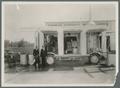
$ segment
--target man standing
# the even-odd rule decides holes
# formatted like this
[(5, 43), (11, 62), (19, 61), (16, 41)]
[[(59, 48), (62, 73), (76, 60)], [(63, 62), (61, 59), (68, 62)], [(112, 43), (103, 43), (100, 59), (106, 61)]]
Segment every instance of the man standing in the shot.
[[(33, 55), (35, 60), (34, 64), (35, 68), (36, 71), (38, 67), (39, 70), (40, 68), (40, 64), (39, 53), (39, 49), (37, 49), (37, 46), (33, 51)], [(38, 66), (37, 67), (37, 65), (38, 65)]]
[(46, 59), (47, 53), (44, 46), (42, 46), (41, 53), (41, 55), (40, 55), (42, 59), (42, 67), (44, 70), (46, 63)]

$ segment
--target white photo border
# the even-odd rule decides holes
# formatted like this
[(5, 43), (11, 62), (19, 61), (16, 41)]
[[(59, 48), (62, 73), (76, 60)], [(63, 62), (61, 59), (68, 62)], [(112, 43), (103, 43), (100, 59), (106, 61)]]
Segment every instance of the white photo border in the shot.
[(32, 86), (37, 87), (43, 87), (58, 86), (62, 87), (69, 86), (76, 86), (74, 87), (83, 86), (112, 86), (116, 83), (112, 84), (107, 85), (109, 84), (104, 85), (106, 84), (80, 84), (78, 85), (74, 84), (76, 85), (70, 84), (61, 84), (63, 85), (57, 84), (37, 84), (39, 85), (35, 84), (36, 85), (32, 84), (23, 85), (21, 84), (13, 84), (9, 85), (9, 86), (4, 83), (4, 39), (5, 27), (4, 22), (5, 24), (5, 17), (4, 19), (5, 11), (4, 6), (8, 4), (115, 4), (116, 8), (116, 21), (115, 19), (116, 23), (115, 21), (116, 32), (115, 30), (116, 34), (116, 75), (115, 73), (116, 77), (117, 77), (119, 66), (118, 62), (119, 63), (118, 57), (119, 53), (118, 40), (118, 32), (119, 34), (118, 27), (118, 2), (116, 1), (98, 1), (100, 2), (96, 1), (91, 1), (93, 2), (89, 1), (85, 2), (87, 1), (75, 1), (77, 2), (72, 1), (66, 2), (68, 1), (61, 2), (63, 1), (58, 2), (60, 1), (56, 2), (48, 2), (40, 1), (36, 2), (38, 1), (34, 2), (29, 2), (25, 1), (27, 2), (23, 1), (25, 2), (21, 1), (3, 1), (2, 4), (2, 18), (1, 16), (2, 20), (2, 31), (1, 35), (2, 41), (2, 47), (1, 45), (2, 49), (1, 62), (1, 74), (2, 72), (1, 77), (2, 77), (1, 80), (2, 83), (1, 83), (3, 87), (19, 87), (17, 86), (22, 87), (29, 87), (27, 86), (32, 87), (30, 86), (34, 87)]

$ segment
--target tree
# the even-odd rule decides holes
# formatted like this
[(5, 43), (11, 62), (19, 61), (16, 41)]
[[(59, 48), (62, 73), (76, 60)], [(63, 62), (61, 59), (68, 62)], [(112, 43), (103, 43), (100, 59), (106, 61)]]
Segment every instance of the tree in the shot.
[(24, 39), (20, 40), (18, 43), (18, 47), (24, 47), (24, 41), (25, 43)]
[(4, 46), (7, 48), (8, 47), (10, 47), (10, 41), (9, 40), (5, 40), (4, 42)]

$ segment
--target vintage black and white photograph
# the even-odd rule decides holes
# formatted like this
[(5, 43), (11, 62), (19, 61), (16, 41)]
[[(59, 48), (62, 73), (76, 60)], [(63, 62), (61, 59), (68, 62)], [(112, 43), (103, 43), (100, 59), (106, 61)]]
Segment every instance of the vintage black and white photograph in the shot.
[(5, 0), (2, 4), (2, 59), (2, 66), (1, 64), (2, 72), (1, 76), (2, 78), (2, 86), (9, 86), (7, 87), (14, 86), (112, 86), (115, 84), (118, 71), (118, 2), (101, 2), (103, 1), (97, 2), (57, 2), (17, 2), (13, 1), (9, 2)]

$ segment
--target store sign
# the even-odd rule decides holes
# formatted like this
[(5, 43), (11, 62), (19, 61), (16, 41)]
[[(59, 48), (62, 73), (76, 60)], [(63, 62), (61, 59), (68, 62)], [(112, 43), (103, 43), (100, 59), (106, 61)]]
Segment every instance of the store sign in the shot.
[(82, 24), (79, 22), (46, 22), (46, 25), (49, 26), (80, 26)]

